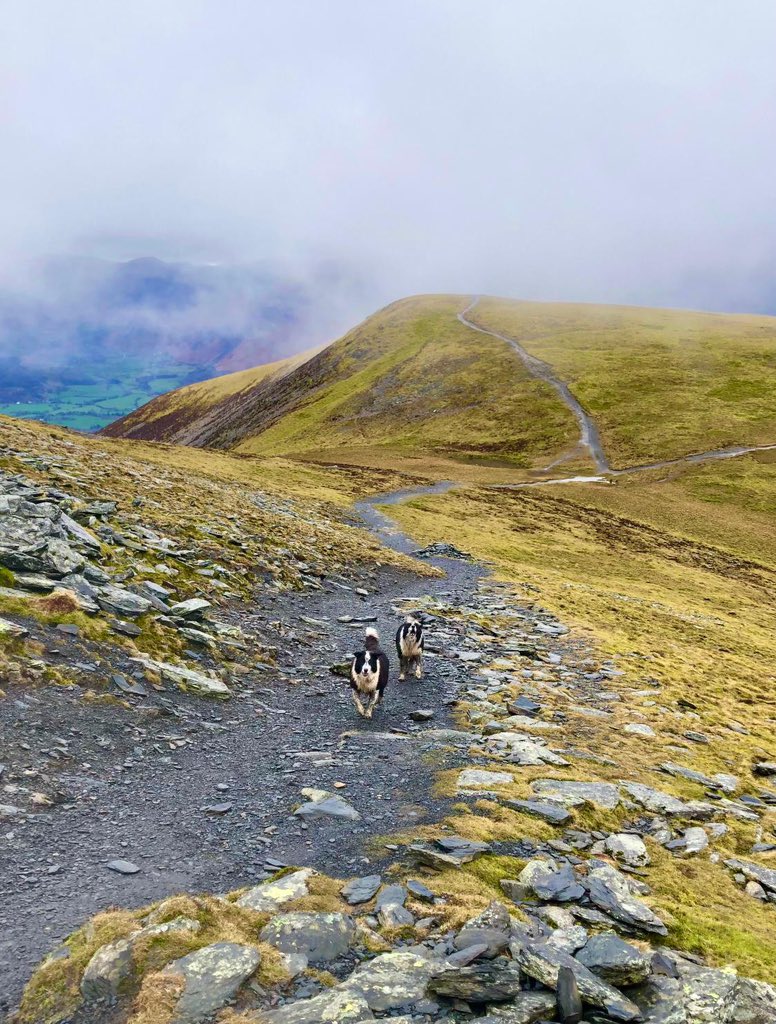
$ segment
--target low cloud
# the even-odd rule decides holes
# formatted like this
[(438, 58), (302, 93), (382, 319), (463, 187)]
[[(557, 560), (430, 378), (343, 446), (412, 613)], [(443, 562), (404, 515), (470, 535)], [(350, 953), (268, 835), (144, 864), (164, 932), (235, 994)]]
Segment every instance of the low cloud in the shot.
[[(147, 255), (188, 262), (270, 266), (274, 276), (309, 285), (309, 294), (338, 306), (338, 314), (319, 318), (331, 330), (402, 294), (425, 291), (480, 291), (522, 297), (776, 311), (772, 264), (776, 245), (776, 139), (771, 129), (776, 99), (776, 7), (768, 0), (749, 0), (743, 7), (717, 0), (623, 4), (617, 0), (570, 4), (517, 0), (419, 0), (255, 3), (250, 0), (138, 0), (131, 4), (11, 0), (4, 8), (0, 189), (0, 278), (15, 275), (24, 260), (56, 251), (118, 260)], [(239, 326), (241, 307), (216, 303), (195, 313)], [(320, 290), (321, 267), (335, 268), (331, 282)]]

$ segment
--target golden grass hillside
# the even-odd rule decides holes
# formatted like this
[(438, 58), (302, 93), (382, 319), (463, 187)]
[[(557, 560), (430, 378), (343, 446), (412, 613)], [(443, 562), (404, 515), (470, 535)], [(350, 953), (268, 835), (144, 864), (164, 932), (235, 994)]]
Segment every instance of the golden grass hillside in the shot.
[[(704, 773), (731, 772), (751, 795), (769, 788), (751, 769), (756, 761), (776, 759), (776, 536), (771, 528), (776, 510), (776, 464), (763, 455), (621, 479), (612, 485), (572, 485), (518, 490), (464, 489), (392, 506), (389, 513), (420, 542), (447, 540), (492, 563), (497, 577), (512, 584), (524, 602), (550, 608), (602, 657), (613, 657), (624, 675), (606, 683), (621, 694), (613, 719), (569, 718), (576, 745), (612, 760), (611, 767), (591, 763), (583, 773), (592, 780), (615, 781), (624, 775), (685, 798), (702, 796), (702, 788), (659, 772), (659, 763), (672, 760)], [(756, 903), (735, 886), (728, 871), (707, 859), (681, 861), (662, 854), (648, 871), (657, 906), (670, 917), (670, 941), (720, 964), (731, 963), (768, 981), (776, 975), (773, 910)], [(517, 822), (500, 807), (483, 803), (476, 813), (455, 818), (455, 831), (479, 838), (531, 833), (537, 824), (523, 815)], [(753, 841), (776, 842), (772, 813), (759, 831), (749, 823), (734, 823), (725, 839), (723, 856), (749, 856)], [(655, 731), (653, 740), (623, 732), (625, 722), (646, 724)], [(708, 744), (688, 742), (687, 730), (705, 734)], [(563, 778), (581, 778), (577, 766), (553, 774)], [(776, 867), (774, 853), (761, 854), (763, 866)]]
[(776, 443), (776, 317), (722, 314), (638, 307), (535, 303), (483, 298), (470, 315), (473, 322), (515, 338), (533, 355), (550, 364), (558, 377), (565, 381), (596, 421), (611, 464), (615, 467), (641, 464), (726, 446)]
[[(322, 351), (200, 384), (158, 398), (105, 430), (111, 435), (231, 450), (244, 455), (296, 456), (323, 462), (362, 465), (393, 463), (411, 471), (411, 460), (425, 462), (431, 475), (454, 477), (455, 465), (481, 466), (487, 472), (538, 470), (565, 456), (564, 472), (589, 471), (590, 463), (580, 455), (578, 423), (550, 385), (531, 376), (515, 352), (503, 342), (459, 323), (458, 314), (471, 302), (468, 296), (434, 295), (403, 299), (378, 312)], [(726, 446), (776, 443), (776, 318), (616, 306), (525, 302), (485, 297), (467, 315), (478, 325), (514, 338), (564, 380), (595, 419), (610, 463), (619, 468)]]

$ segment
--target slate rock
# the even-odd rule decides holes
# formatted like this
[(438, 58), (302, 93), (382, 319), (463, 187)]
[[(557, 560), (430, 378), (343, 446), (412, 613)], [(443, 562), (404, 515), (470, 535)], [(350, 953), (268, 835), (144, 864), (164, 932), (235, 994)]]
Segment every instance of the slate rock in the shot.
[(447, 957), (447, 962), (448, 966), (463, 967), (468, 965), (481, 957), (485, 957), (489, 950), (488, 944), (484, 942), (480, 942), (462, 946)]
[(432, 720), (434, 718), (435, 712), (430, 709), (417, 709), (409, 712), (409, 718), (414, 721), (419, 722), (424, 722)]
[(367, 902), (372, 899), (380, 887), (382, 879), (380, 875), (370, 875), (350, 880), (344, 885), (340, 891), (342, 896), (349, 905), (357, 905)]
[(520, 991), (509, 1005), (505, 1005), (491, 1007), (488, 1015), (471, 1020), (469, 1024), (535, 1024), (542, 1021), (550, 1021), (554, 1019), (557, 1005), (555, 992), (546, 991)]
[(671, 795), (639, 783), (629, 782), (624, 782), (621, 787), (638, 803), (646, 809), (654, 813), (668, 816), (684, 814), (686, 808), (686, 803)]
[(221, 942), (199, 949), (170, 963), (162, 973), (183, 976), (185, 987), (175, 1008), (172, 1024), (200, 1024), (233, 1000), (242, 985), (257, 969), (261, 960), (260, 953), (253, 947), (231, 942)]
[(340, 990), (360, 995), (372, 1011), (383, 1012), (412, 1005), (425, 998), (429, 980), (444, 967), (439, 959), (409, 951), (398, 950), (382, 954), (356, 968), (346, 982), (339, 986)]
[(122, 859), (117, 859), (110, 861), (107, 865), (108, 869), (117, 873), (125, 875), (131, 875), (139, 872), (140, 868), (132, 862)]
[(571, 819), (571, 813), (561, 805), (547, 801), (513, 799), (505, 801), (505, 805), (511, 809), (537, 817), (551, 824), (562, 825)]
[(487, 959), (492, 959), (508, 947), (512, 923), (510, 913), (505, 905), (494, 900), (483, 912), (466, 923), (454, 938), (454, 946), (458, 951), (473, 946), (485, 945), (485, 950), (481, 955)]
[(305, 868), (285, 875), (278, 879), (268, 881), (254, 887), (240, 897), (236, 902), (237, 906), (260, 912), (274, 912), (287, 903), (305, 896), (309, 893), (307, 882), (314, 873), (313, 869)]
[(776, 893), (776, 869), (767, 868), (757, 863), (741, 859), (734, 858), (729, 859), (724, 862), (727, 867), (742, 874), (748, 879), (758, 882), (762, 887), (771, 892)]
[(261, 1024), (330, 1024), (359, 1024), (375, 1019), (365, 999), (357, 993), (344, 990), (340, 985), (330, 990), (308, 999), (302, 999), (278, 1009), (266, 1011), (261, 1015)]
[(429, 991), (436, 995), (451, 999), (459, 999), (476, 1003), (510, 1001), (521, 991), (521, 972), (518, 964), (505, 958), (500, 958), (490, 961), (478, 962), (462, 968), (446, 968), (430, 979)]
[(408, 892), (413, 898), (429, 904), (435, 903), (436, 897), (432, 890), (427, 887), (424, 883), (416, 880), (408, 880), (406, 885)]
[(163, 680), (168, 681), (178, 686), (184, 692), (190, 692), (202, 697), (210, 697), (221, 700), (226, 700), (230, 698), (231, 692), (228, 686), (218, 677), (205, 674), (186, 667), (158, 661), (144, 657), (138, 657), (133, 659), (151, 670), (159, 673)]
[(294, 912), (279, 915), (272, 919), (261, 931), (261, 939), (285, 953), (305, 955), (310, 963), (319, 963), (336, 959), (349, 949), (356, 934), (353, 919), (341, 913), (310, 913)]
[(149, 600), (123, 588), (108, 585), (101, 588), (96, 594), (96, 600), (101, 609), (116, 616), (134, 618), (142, 615), (149, 611), (152, 606)]
[(561, 1024), (579, 1024), (582, 1018), (583, 1007), (574, 970), (567, 966), (562, 966), (559, 971), (557, 982), (557, 1015)]
[(7, 636), (19, 639), (23, 638), (29, 635), (29, 630), (24, 627), (4, 618), (0, 617), (0, 636)]
[(595, 974), (616, 987), (625, 987), (640, 984), (650, 975), (652, 966), (650, 957), (634, 946), (621, 940), (615, 933), (609, 932), (592, 936), (581, 950), (575, 954), (576, 958)]
[(175, 617), (194, 620), (201, 620), (208, 609), (212, 608), (212, 604), (207, 600), (200, 598), (193, 598), (172, 605), (169, 610), (169, 614)]
[(461, 771), (458, 777), (457, 786), (460, 789), (487, 787), (510, 784), (515, 780), (511, 773), (504, 772), (488, 771), (470, 768)]
[(658, 916), (644, 903), (634, 896), (626, 878), (614, 868), (608, 865), (601, 865), (588, 872), (585, 884), (589, 898), (597, 908), (616, 920), (636, 929), (660, 935), (667, 935), (667, 929)]
[(555, 861), (536, 859), (528, 862), (518, 877), (518, 881), (527, 893), (545, 901), (564, 902), (576, 901), (584, 896), (585, 890), (576, 877), (570, 864), (558, 865)]
[(536, 779), (531, 784), (531, 789), (540, 796), (550, 796), (567, 806), (578, 806), (587, 802), (604, 809), (611, 810), (615, 809), (620, 802), (620, 795), (616, 786), (610, 783), (598, 783), (567, 781), (551, 779)]
[(641, 1015), (638, 1007), (620, 992), (596, 976), (572, 956), (545, 943), (538, 944), (513, 945), (513, 953), (521, 971), (552, 990), (557, 988), (561, 968), (566, 967), (573, 972), (580, 995), (585, 1003), (603, 1010), (616, 1021), (629, 1022), (639, 1020)]
[(122, 939), (100, 947), (94, 954), (85, 968), (80, 985), (81, 993), (86, 1001), (92, 1001), (114, 998), (123, 982), (131, 975), (133, 968), (131, 942), (127, 939)]
[(345, 820), (354, 821), (360, 820), (361, 815), (349, 802), (339, 796), (329, 794), (323, 799), (313, 800), (301, 805), (294, 813), (298, 817), (307, 818), (328, 817)]
[(731, 970), (718, 970), (693, 964), (679, 956), (676, 961), (678, 978), (656, 974), (641, 986), (631, 989), (629, 993), (640, 1008), (647, 1022), (657, 1024), (772, 1024), (776, 1017), (776, 988), (766, 983), (740, 978)]
[(532, 717), (538, 715), (541, 710), (541, 705), (535, 701), (524, 696), (520, 696), (508, 704), (508, 709), (511, 714), (520, 714)]
[(627, 833), (618, 833), (608, 836), (604, 843), (606, 851), (617, 860), (631, 867), (642, 867), (650, 864), (650, 857), (646, 846), (640, 836)]
[(381, 925), (388, 928), (393, 928), (414, 923), (414, 917), (404, 906), (407, 895), (406, 889), (399, 885), (388, 885), (379, 893), (376, 903), (376, 912)]
[(705, 830), (699, 826), (695, 826), (686, 829), (683, 836), (684, 842), (684, 846), (682, 850), (682, 854), (688, 856), (694, 855), (703, 851), (708, 847), (709, 839)]

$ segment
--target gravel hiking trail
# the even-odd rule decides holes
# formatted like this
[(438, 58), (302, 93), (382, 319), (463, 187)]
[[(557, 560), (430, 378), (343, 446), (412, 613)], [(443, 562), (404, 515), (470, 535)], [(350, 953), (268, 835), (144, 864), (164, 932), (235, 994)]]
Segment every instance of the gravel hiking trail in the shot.
[[(444, 816), (447, 802), (432, 795), (433, 770), (424, 763), (422, 751), (434, 747), (430, 732), (450, 725), (450, 705), (472, 669), (451, 651), (428, 656), (425, 679), (398, 684), (393, 636), (404, 611), (412, 609), (414, 598), (429, 595), (465, 605), (484, 573), (483, 567), (458, 559), (429, 559), (448, 573), (434, 580), (391, 569), (354, 574), (352, 591), (322, 580), (324, 590), (310, 593), (259, 593), (250, 613), (235, 609), (230, 617), (246, 634), (278, 647), (277, 668), (265, 672), (259, 685), (239, 688), (225, 705), (181, 694), (162, 706), (155, 695), (129, 699), (129, 711), (93, 703), (85, 728), (82, 695), (63, 688), (9, 689), (8, 699), (0, 703), (0, 749), (9, 768), (36, 771), (59, 736), (67, 740), (67, 754), (55, 762), (60, 796), (54, 806), (2, 827), (0, 845), (0, 1015), (17, 1004), (26, 980), (42, 957), (97, 911), (113, 906), (137, 907), (179, 892), (223, 892), (254, 884), (277, 869), (277, 862), (313, 867), (337, 876), (357, 875), (390, 859), (390, 852), (368, 840)], [(370, 722), (356, 717), (346, 680), (330, 671), (360, 646), (366, 622), (339, 622), (344, 616), (375, 618), (393, 670), (385, 702)], [(292, 814), (305, 786), (337, 791), (363, 815), (358, 822), (317, 819), (308, 824)], [(390, 546), (406, 552), (417, 547), (373, 506), (440, 489), (444, 486), (380, 497), (358, 506), (369, 528)], [(130, 861), (141, 870), (125, 876), (106, 868), (115, 858)], [(432, 709), (434, 720), (420, 727), (409, 716), (419, 709)], [(369, 590), (369, 596), (356, 595), (355, 586)]]

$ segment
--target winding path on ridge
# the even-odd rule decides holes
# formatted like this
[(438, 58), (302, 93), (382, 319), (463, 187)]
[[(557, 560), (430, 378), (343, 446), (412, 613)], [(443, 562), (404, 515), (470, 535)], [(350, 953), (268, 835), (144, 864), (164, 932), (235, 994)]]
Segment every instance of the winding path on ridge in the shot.
[[(498, 489), (518, 489), (567, 483), (598, 483), (607, 482), (607, 478), (665, 468), (676, 465), (732, 458), (758, 451), (776, 450), (776, 443), (746, 446), (732, 446), (649, 463), (633, 465), (616, 469), (612, 467), (604, 451), (597, 424), (574, 394), (567, 383), (556, 376), (551, 366), (526, 350), (518, 340), (478, 324), (466, 316), (479, 304), (480, 296), (476, 296), (462, 312), (458, 313), (457, 318), (466, 327), (504, 342), (515, 351), (531, 375), (546, 382), (555, 389), (577, 420), (580, 430), (579, 447), (587, 449), (599, 475), (546, 479), (515, 484), (492, 485)], [(545, 467), (545, 473), (566, 459), (561, 457)]]

